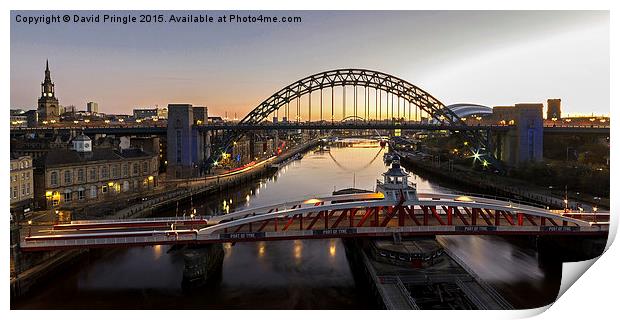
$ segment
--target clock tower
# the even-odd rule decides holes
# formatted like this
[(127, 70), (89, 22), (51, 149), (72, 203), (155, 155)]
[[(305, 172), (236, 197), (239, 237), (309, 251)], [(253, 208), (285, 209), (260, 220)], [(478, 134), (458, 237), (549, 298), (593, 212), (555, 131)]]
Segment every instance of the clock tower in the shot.
[(51, 80), (51, 78), (48, 61), (46, 61), (45, 78), (41, 85), (41, 96), (38, 100), (38, 108), (37, 110), (39, 121), (49, 121), (53, 120), (58, 121), (59, 119), (59, 107), (58, 100), (55, 95), (54, 88), (54, 84)]

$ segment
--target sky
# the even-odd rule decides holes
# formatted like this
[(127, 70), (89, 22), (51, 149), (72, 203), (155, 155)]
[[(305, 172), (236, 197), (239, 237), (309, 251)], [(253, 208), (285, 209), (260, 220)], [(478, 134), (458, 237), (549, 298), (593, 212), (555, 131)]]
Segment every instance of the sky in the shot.
[[(35, 16), (77, 13), (66, 11), (11, 11), (11, 108), (35, 109), (44, 75), (45, 61), (49, 61), (56, 92), (61, 105), (74, 105), (82, 111), (88, 101), (98, 101), (100, 112), (130, 114), (132, 109), (156, 106), (163, 107), (170, 103), (189, 103), (208, 106), (210, 115), (244, 115), (281, 88), (309, 75), (336, 68), (362, 68), (380, 71), (402, 78), (425, 90), (447, 105), (455, 103), (475, 103), (491, 106), (530, 102), (545, 102), (549, 98), (562, 98), (563, 113), (580, 114), (608, 114), (610, 109), (609, 13), (605, 11), (270, 11), (239, 11), (239, 15), (301, 16), (302, 23), (272, 24), (248, 24), (228, 23), (200, 24), (146, 23), (142, 24), (86, 23), (29, 24), (17, 22), (16, 15)], [(80, 13), (83, 17), (92, 14), (134, 15), (163, 13), (166, 20), (170, 14), (184, 15), (191, 12), (165, 11), (161, 12), (93, 11)], [(192, 14), (227, 15), (233, 12), (215, 11), (197, 11)]]

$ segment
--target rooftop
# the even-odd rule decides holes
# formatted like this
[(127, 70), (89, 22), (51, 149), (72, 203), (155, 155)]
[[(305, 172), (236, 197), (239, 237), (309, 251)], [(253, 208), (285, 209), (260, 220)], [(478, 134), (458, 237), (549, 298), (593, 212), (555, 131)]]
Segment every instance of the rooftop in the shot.
[(73, 164), (84, 164), (88, 162), (107, 160), (107, 161), (148, 157), (152, 155), (140, 149), (125, 149), (121, 151), (110, 148), (100, 148), (87, 153), (81, 153), (74, 150), (62, 149), (56, 149), (52, 150), (40, 158), (37, 162), (37, 166), (53, 166)]

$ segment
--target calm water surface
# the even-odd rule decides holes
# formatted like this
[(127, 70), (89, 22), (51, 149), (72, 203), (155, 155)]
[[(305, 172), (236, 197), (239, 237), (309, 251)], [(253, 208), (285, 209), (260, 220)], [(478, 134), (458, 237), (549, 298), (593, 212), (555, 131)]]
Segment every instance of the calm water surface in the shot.
[[(377, 307), (363, 289), (357, 289), (347, 261), (341, 241), (336, 239), (238, 243), (234, 246), (224, 245), (225, 255), (221, 277), (207, 287), (188, 293), (181, 289), (183, 266), (182, 255), (165, 246), (94, 251), (30, 293), (27, 299), (13, 300), (12, 308), (40, 309), (107, 308), (132, 308), (259, 309), (371, 309)], [(384, 151), (375, 141), (365, 141), (348, 147), (332, 146), (330, 151), (309, 152), (303, 159), (291, 163), (274, 175), (257, 182), (196, 203), (198, 214), (212, 214), (236, 208), (265, 205), (276, 202), (330, 194), (336, 189), (352, 187), (373, 190), (377, 179), (387, 169), (382, 160)], [(484, 279), (492, 284), (516, 307), (534, 307), (553, 301), (558, 290), (561, 272), (560, 263), (553, 267), (539, 266), (536, 250), (499, 237), (445, 236), (440, 239)], [(417, 184), (418, 189), (441, 191), (447, 189), (413, 174), (411, 180)], [(164, 215), (175, 215), (174, 210)]]

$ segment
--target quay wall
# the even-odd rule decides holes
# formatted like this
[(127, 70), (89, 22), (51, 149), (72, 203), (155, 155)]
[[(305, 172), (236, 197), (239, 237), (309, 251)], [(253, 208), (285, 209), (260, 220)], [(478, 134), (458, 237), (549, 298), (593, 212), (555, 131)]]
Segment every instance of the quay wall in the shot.
[[(150, 216), (157, 210), (161, 208), (189, 198), (192, 196), (213, 194), (246, 182), (251, 181), (271, 170), (272, 164), (284, 161), (298, 153), (302, 153), (307, 151), (319, 144), (319, 139), (314, 139), (294, 148), (292, 148), (252, 169), (234, 174), (197, 179), (189, 179), (189, 183), (169, 184), (165, 187), (169, 190), (160, 196), (156, 196), (140, 203), (116, 212), (102, 218), (109, 219), (125, 219), (146, 217)], [(57, 271), (71, 263), (76, 261), (89, 250), (75, 250), (47, 253), (43, 256), (39, 253), (18, 253), (15, 258), (23, 271), (10, 279), (10, 295), (11, 299), (23, 296), (39, 282), (49, 280)]]
[(522, 201), (534, 203), (541, 205), (548, 206), (552, 209), (560, 209), (564, 207), (563, 199), (549, 196), (527, 190), (522, 187), (505, 182), (501, 182), (497, 177), (490, 177), (482, 173), (474, 175), (457, 169), (451, 170), (435, 165), (408, 155), (401, 155), (401, 162), (405, 165), (416, 169), (417, 172), (435, 177), (448, 183), (454, 184), (475, 190), (480, 190), (481, 193), (516, 198)]

